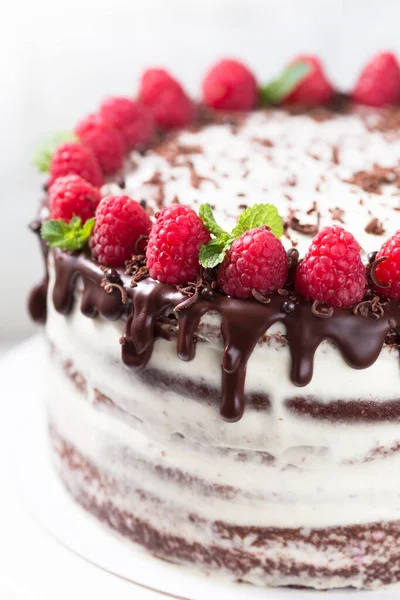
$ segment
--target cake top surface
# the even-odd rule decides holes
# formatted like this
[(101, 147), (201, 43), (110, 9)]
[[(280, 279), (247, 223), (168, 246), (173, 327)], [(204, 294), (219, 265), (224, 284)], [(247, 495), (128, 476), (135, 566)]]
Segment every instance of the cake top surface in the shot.
[(197, 211), (202, 203), (210, 203), (217, 220), (228, 232), (234, 227), (243, 209), (254, 204), (267, 202), (275, 205), (284, 220), (286, 231), (282, 241), (287, 248), (296, 246), (301, 256), (305, 254), (312, 238), (322, 227), (336, 223), (353, 233), (365, 254), (378, 249), (384, 240), (400, 227), (400, 136), (396, 130), (380, 131), (385, 115), (376, 111), (354, 107), (345, 113), (327, 112), (322, 120), (311, 114), (294, 114), (276, 109), (253, 112), (246, 116), (226, 118), (227, 123), (221, 122), (177, 133), (143, 156), (136, 152), (132, 153), (126, 176), (126, 187), (122, 190), (115, 185), (107, 186), (106, 191), (130, 195), (137, 199), (145, 199), (154, 212), (166, 205), (177, 202), (191, 206)]

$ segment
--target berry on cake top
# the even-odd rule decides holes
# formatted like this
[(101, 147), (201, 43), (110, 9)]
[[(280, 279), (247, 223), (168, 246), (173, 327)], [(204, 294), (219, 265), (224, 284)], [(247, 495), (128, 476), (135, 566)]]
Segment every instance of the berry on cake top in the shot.
[[(203, 106), (197, 105), (173, 76), (163, 69), (149, 69), (142, 76), (137, 98), (111, 97), (103, 101), (97, 111), (85, 117), (75, 126), (74, 131), (41, 152), (36, 162), (40, 169), (49, 173), (49, 220), (43, 223), (42, 236), (51, 246), (72, 252), (88, 249), (95, 261), (110, 267), (121, 267), (136, 254), (145, 254), (149, 276), (161, 283), (176, 286), (195, 283), (204, 270), (211, 272), (220, 294), (268, 303), (267, 296), (285, 288), (311, 302), (325, 303), (328, 307), (348, 309), (357, 306), (372, 289), (384, 298), (399, 299), (398, 232), (383, 245), (377, 256), (378, 263), (371, 268), (362, 262), (360, 245), (350, 232), (338, 225), (326, 227), (319, 231), (299, 264), (293, 278), (289, 276), (290, 261), (280, 239), (283, 233), (283, 222), (276, 208), (268, 202), (258, 203), (244, 209), (232, 232), (225, 231), (215, 220), (210, 206), (204, 203), (198, 212), (181, 202), (164, 208), (156, 215), (150, 214), (137, 200), (125, 195), (104, 194), (103, 184), (123, 172), (126, 154), (135, 148), (141, 151), (161, 140), (169, 130), (189, 127), (202, 117), (205, 107), (212, 110), (251, 111), (261, 104), (306, 105), (324, 105), (331, 102), (336, 93), (319, 59), (311, 55), (300, 55), (288, 64), (279, 77), (265, 85), (260, 85), (248, 66), (234, 59), (222, 59), (208, 71), (203, 82)], [(374, 57), (363, 70), (351, 95), (353, 101), (374, 106), (400, 103), (400, 69), (395, 55), (385, 52)]]

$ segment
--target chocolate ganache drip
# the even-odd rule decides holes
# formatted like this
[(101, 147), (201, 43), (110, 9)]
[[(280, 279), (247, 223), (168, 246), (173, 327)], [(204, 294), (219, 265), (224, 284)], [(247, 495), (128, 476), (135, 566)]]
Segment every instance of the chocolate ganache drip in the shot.
[[(234, 422), (243, 416), (245, 401), (245, 382), (247, 362), (259, 340), (274, 323), (279, 322), (285, 324), (292, 362), (291, 379), (296, 386), (306, 386), (312, 380), (314, 355), (321, 342), (329, 339), (337, 346), (347, 364), (358, 370), (371, 366), (377, 359), (387, 336), (392, 331), (398, 331), (400, 323), (400, 305), (392, 300), (387, 302), (382, 316), (378, 319), (354, 313), (352, 309), (335, 309), (329, 318), (320, 318), (312, 309), (310, 301), (302, 298), (297, 299), (293, 310), (287, 311), (287, 299), (278, 293), (270, 296), (270, 303), (264, 304), (252, 299), (243, 300), (230, 298), (214, 290), (176, 313), (178, 325), (177, 354), (184, 362), (195, 358), (196, 347), (195, 334), (202, 317), (211, 310), (221, 315), (221, 332), (224, 343), (222, 370), (222, 395), (219, 412), (224, 420)], [(157, 323), (186, 298), (175, 287), (147, 278), (139, 281), (135, 287), (130, 287), (130, 278), (119, 269), (119, 275), (126, 292), (126, 299), (116, 287), (105, 291), (101, 284), (104, 279), (104, 272), (99, 265), (83, 254), (73, 255), (53, 249), (55, 272), (53, 299), (55, 309), (62, 314), (67, 314), (73, 309), (77, 281), (82, 280), (81, 312), (92, 319), (98, 315), (114, 321), (125, 315), (127, 319), (122, 346), (122, 360), (129, 367), (144, 368), (151, 358), (155, 340), (161, 335)], [(32, 291), (29, 305), (33, 319), (43, 321), (46, 313), (46, 291), (48, 280), (47, 274), (43, 283)], [(47, 266), (46, 250), (43, 246), (45, 257)]]

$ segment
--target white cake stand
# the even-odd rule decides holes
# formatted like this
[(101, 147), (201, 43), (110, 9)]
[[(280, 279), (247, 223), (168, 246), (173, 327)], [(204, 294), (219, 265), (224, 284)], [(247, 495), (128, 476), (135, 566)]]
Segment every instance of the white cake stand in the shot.
[(152, 557), (102, 527), (72, 500), (66, 492), (53, 471), (50, 463), (44, 407), (42, 402), (41, 383), (45, 376), (42, 338), (37, 336), (10, 352), (0, 363), (0, 378), (3, 404), (0, 421), (0, 481), (6, 481), (10, 491), (19, 495), (22, 500), (22, 510), (29, 512), (36, 521), (59, 542), (77, 555), (108, 572), (158, 593), (157, 595), (190, 600), (216, 599), (221, 600), (325, 600), (329, 599), (336, 600), (363, 598), (374, 600), (390, 600), (399, 597), (399, 587), (373, 592), (358, 592), (347, 590), (320, 592), (280, 588), (266, 590), (243, 584), (232, 584), (191, 573), (190, 569), (178, 567)]

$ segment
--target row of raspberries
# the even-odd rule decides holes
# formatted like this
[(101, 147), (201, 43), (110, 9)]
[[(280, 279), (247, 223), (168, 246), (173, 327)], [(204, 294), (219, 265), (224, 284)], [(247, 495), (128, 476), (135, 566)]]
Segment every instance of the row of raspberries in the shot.
[[(257, 205), (244, 211), (232, 233), (228, 234), (215, 222), (209, 205), (202, 205), (199, 216), (191, 207), (178, 204), (163, 208), (153, 223), (141, 204), (127, 196), (107, 196), (101, 199), (96, 188), (77, 176), (71, 175), (59, 179), (49, 191), (53, 218), (57, 215), (53, 203), (63, 204), (63, 229), (57, 239), (54, 230), (54, 224), (60, 224), (57, 220), (46, 221), (42, 227), (42, 235), (51, 245), (70, 250), (80, 249), (78, 245), (67, 245), (79, 235), (83, 245), (88, 242), (93, 258), (102, 264), (113, 267), (121, 266), (134, 255), (145, 252), (147, 266), (151, 277), (161, 282), (174, 285), (196, 282), (203, 267), (216, 268), (218, 288), (229, 296), (246, 299), (255, 293), (270, 294), (286, 286), (288, 278), (288, 258), (279, 236), (283, 230), (276, 208), (271, 205)], [(336, 224), (322, 229), (313, 240), (307, 253), (297, 268), (295, 276), (295, 288), (302, 296), (340, 308), (355, 306), (363, 299), (368, 286), (367, 267), (362, 263), (360, 246), (351, 233)], [(376, 291), (384, 296), (400, 300), (400, 230), (384, 244), (375, 258), (374, 283)], [(75, 221), (79, 216), (79, 226), (90, 223), (87, 219), (95, 208), (95, 216), (85, 238), (81, 236), (82, 231)], [(68, 225), (73, 219), (75, 230), (68, 232)]]
[[(246, 298), (255, 292), (268, 294), (284, 286), (288, 276), (287, 257), (280, 240), (279, 224), (271, 225), (272, 214), (269, 205), (258, 205), (259, 226), (254, 228), (254, 215), (246, 215), (231, 234), (223, 231), (206, 209), (200, 216), (188, 207), (180, 205), (163, 209), (153, 225), (148, 215), (138, 203), (126, 196), (101, 198), (100, 188), (106, 177), (122, 168), (125, 154), (133, 149), (142, 149), (149, 145), (158, 131), (187, 126), (195, 119), (198, 107), (174, 78), (163, 69), (150, 69), (143, 74), (137, 99), (114, 97), (106, 99), (95, 112), (84, 118), (67, 137), (68, 141), (57, 141), (52, 149), (44, 149), (36, 162), (41, 170), (48, 171), (50, 219), (45, 228), (49, 244), (73, 251), (81, 249), (88, 241), (94, 258), (105, 265), (120, 266), (138, 250), (145, 250), (141, 238), (149, 236), (146, 254), (148, 268), (153, 279), (172, 284), (184, 284), (196, 280), (201, 265), (207, 268), (218, 267), (218, 285), (227, 295)], [(212, 67), (203, 81), (203, 104), (215, 109), (249, 110), (262, 103), (322, 104), (330, 100), (334, 92), (317, 57), (303, 55), (296, 58), (277, 79), (262, 88), (246, 66), (234, 60), (222, 60)], [(361, 260), (359, 246), (351, 234), (335, 226), (323, 230), (315, 239), (296, 272), (296, 288), (304, 296), (339, 307), (353, 306), (363, 297), (367, 284), (366, 270)], [(355, 101), (376, 106), (400, 103), (400, 69), (394, 54), (386, 52), (374, 57), (362, 72), (351, 96)], [(400, 298), (400, 260), (397, 256), (398, 237), (397, 233), (381, 250), (377, 258), (382, 258), (374, 272), (380, 283), (379, 292), (389, 297)]]
[[(79, 122), (66, 141), (55, 147), (53, 154), (37, 157), (36, 164), (42, 171), (49, 171), (49, 186), (58, 178), (70, 174), (79, 175), (97, 187), (101, 186), (107, 176), (122, 169), (125, 154), (133, 149), (140, 149), (149, 145), (154, 138), (157, 131), (187, 126), (196, 118), (198, 107), (189, 97), (179, 82), (163, 69), (149, 69), (142, 75), (137, 100), (121, 97), (112, 97), (105, 100), (96, 111)], [(317, 105), (329, 102), (334, 94), (334, 88), (328, 79), (318, 58), (308, 55), (301, 55), (292, 61), (277, 79), (264, 86), (258, 84), (254, 75), (245, 65), (235, 60), (225, 59), (214, 65), (205, 76), (202, 87), (202, 104), (214, 109), (235, 110), (250, 110), (261, 104), (296, 104)], [(363, 69), (351, 95), (354, 101), (374, 106), (400, 103), (400, 68), (396, 58), (391, 52), (377, 54)]]

